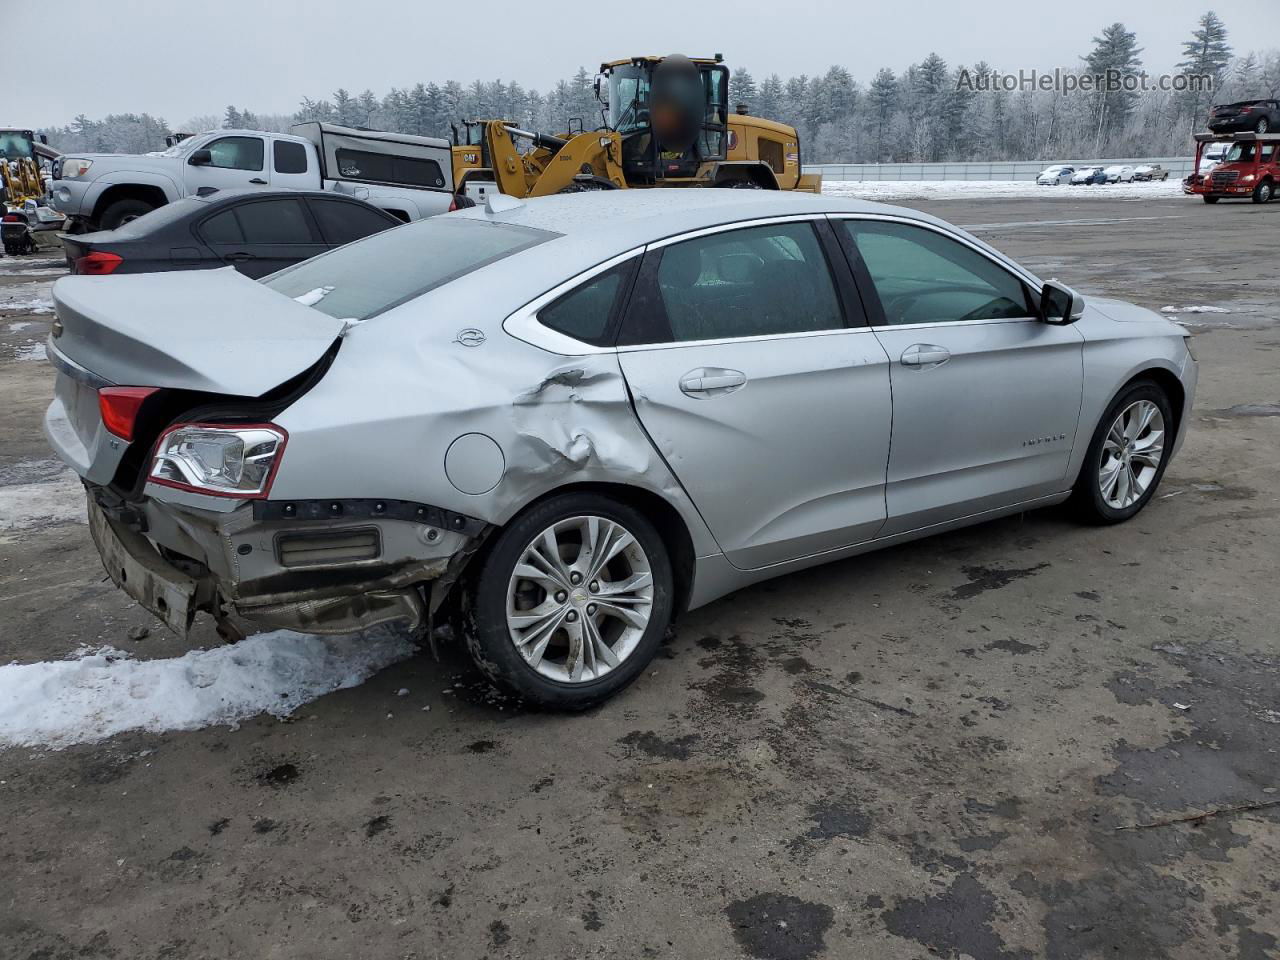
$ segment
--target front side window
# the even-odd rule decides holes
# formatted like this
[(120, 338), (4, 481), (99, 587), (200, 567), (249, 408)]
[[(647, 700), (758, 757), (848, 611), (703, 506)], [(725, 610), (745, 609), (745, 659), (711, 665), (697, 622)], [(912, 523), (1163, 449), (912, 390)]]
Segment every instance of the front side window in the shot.
[(840, 222), (865, 266), (884, 310), (886, 324), (895, 325), (1034, 317), (1026, 287), (1018, 277), (972, 248), (952, 238), (923, 227), (894, 222), (845, 220)]
[(783, 335), (843, 328), (843, 315), (830, 270), (813, 227), (807, 222), (791, 222), (739, 229), (692, 239), (665, 247), (650, 290), (637, 299), (638, 309), (629, 311), (624, 337), (626, 343), (637, 344)]
[(396, 225), (379, 212), (357, 203), (334, 200), (321, 200), (311, 199), (310, 205), (326, 242), (335, 245), (349, 243)]
[(223, 169), (229, 169), (259, 171), (263, 170), (264, 146), (262, 138), (233, 136), (221, 138), (210, 143), (207, 147), (212, 157), (208, 166)]
[(312, 307), (335, 318), (365, 320), (419, 296), (454, 279), (559, 236), (553, 232), (499, 222), (488, 222), (461, 217), (431, 217), (368, 237), (282, 270), (263, 281), (266, 286), (292, 298), (323, 288), (331, 288)]
[(439, 163), (431, 159), (396, 156), (343, 148), (335, 151), (340, 178), (430, 188), (443, 188), (446, 183)]

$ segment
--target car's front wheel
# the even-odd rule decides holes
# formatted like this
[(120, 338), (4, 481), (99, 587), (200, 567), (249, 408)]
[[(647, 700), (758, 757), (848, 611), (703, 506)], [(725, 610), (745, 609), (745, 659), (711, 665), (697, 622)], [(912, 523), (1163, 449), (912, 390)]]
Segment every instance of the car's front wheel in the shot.
[(470, 583), (466, 640), (477, 665), (489, 678), (530, 703), (553, 709), (580, 710), (606, 699), (632, 682), (654, 656), (673, 615), (672, 565), (661, 535), (644, 515), (630, 505), (594, 493), (574, 492), (550, 498), (528, 510), (499, 532)]
[(1127, 520), (1140, 511), (1152, 497), (1165, 469), (1174, 424), (1170, 402), (1164, 390), (1153, 381), (1139, 381), (1130, 386), (1114, 401), (1097, 426), (1073, 493), (1073, 501), (1083, 518), (1093, 523), (1110, 524)]

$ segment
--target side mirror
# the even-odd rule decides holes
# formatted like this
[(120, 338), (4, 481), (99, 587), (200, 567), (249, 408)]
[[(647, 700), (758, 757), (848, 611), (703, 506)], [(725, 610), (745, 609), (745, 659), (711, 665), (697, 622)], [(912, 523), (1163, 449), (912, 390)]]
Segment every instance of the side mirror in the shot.
[(48, 137), (46, 134), (42, 134), (39, 136), (39, 140), (42, 145), (48, 145)]
[(210, 165), (212, 161), (211, 151), (207, 149), (196, 149), (191, 155), (188, 161), (189, 165), (195, 166)]
[(1047, 281), (1042, 288), (1039, 308), (1040, 318), (1046, 323), (1065, 325), (1078, 321), (1084, 315), (1085, 305), (1084, 298), (1070, 288), (1055, 281)]

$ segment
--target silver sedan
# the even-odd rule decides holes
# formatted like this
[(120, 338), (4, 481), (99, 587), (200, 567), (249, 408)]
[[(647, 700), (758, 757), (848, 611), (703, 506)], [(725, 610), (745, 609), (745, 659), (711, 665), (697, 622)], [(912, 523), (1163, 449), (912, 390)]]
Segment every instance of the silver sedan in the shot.
[(1046, 282), (964, 231), (913, 210), (808, 195), (707, 190), (634, 190), (489, 204), (378, 234), (256, 282), (229, 271), (58, 280), (54, 290), (58, 319), (47, 351), (59, 372), (45, 432), (57, 451), (86, 481), (92, 533), (114, 582), (179, 632), (205, 611), (229, 638), (263, 627), (342, 633), (393, 620), (423, 632), (451, 620), (486, 674), (533, 703), (576, 710), (613, 694), (641, 674), (675, 615), (770, 577), (961, 526), (1070, 499), (1087, 522), (1124, 522), (1148, 503), (1183, 436), (1198, 373), (1184, 330), (1150, 311)]

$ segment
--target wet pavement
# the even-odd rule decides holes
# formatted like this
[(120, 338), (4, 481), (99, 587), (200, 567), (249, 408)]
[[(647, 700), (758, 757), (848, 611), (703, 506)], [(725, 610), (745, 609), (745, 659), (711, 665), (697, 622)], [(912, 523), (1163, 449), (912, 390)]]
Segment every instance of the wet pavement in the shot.
[[(974, 958), (1270, 959), (1280, 955), (1280, 605), (1274, 585), (1280, 538), (1280, 272), (1255, 250), (1280, 240), (1280, 205), (1202, 204), (1195, 200), (1077, 201), (1057, 196), (1041, 200), (934, 201), (926, 209), (976, 232), (1046, 277), (1174, 313), (1194, 331), (1202, 378), (1186, 444), (1148, 510), (1119, 528), (1081, 528), (1060, 510), (1039, 511), (797, 574), (741, 592), (685, 617), (646, 675), (619, 698), (579, 717), (537, 714), (491, 692), (454, 646), (392, 665), (358, 687), (323, 696), (283, 721), (267, 717), (192, 732), (134, 733), (54, 752), (30, 747), (0, 751), (0, 957), (371, 957)], [(105, 582), (69, 482), (38, 433), (52, 374), (37, 352), (52, 316), (24, 304), (47, 296), (47, 277), (17, 274), (0, 258), (0, 607), (0, 663), (52, 660), (107, 643), (140, 658), (171, 658), (217, 641), (206, 625), (179, 641)]]

